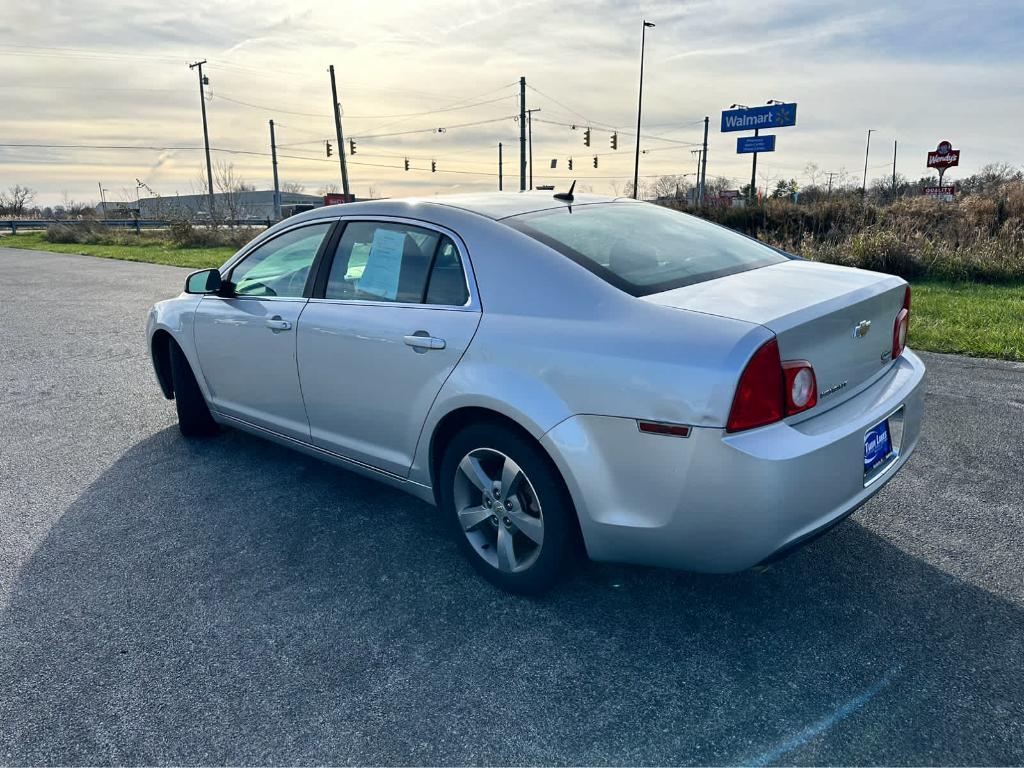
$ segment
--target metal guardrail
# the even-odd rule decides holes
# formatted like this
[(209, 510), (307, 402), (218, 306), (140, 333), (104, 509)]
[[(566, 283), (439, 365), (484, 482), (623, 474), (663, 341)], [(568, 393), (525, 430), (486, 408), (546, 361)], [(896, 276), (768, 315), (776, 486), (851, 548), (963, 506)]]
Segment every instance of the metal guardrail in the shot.
[[(8, 230), (14, 235), (20, 230), (36, 231), (44, 230), (50, 226), (60, 224), (72, 226), (87, 221), (92, 224), (108, 227), (112, 229), (134, 229), (137, 234), (144, 229), (162, 229), (170, 227), (172, 222), (168, 220), (150, 219), (90, 219), (86, 220), (10, 219), (0, 219), (0, 231)], [(246, 219), (237, 221), (225, 226), (269, 226), (274, 222), (269, 219)], [(193, 226), (205, 227), (210, 225), (200, 222), (193, 222)]]

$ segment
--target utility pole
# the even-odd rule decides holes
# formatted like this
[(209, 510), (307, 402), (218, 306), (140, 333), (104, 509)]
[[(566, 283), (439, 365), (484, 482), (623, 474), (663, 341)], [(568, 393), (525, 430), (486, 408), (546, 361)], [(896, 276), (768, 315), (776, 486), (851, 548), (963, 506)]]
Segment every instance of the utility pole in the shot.
[(333, 106), (336, 130), (337, 143), (341, 172), (343, 189), (343, 193), (348, 197), (350, 193), (350, 188), (347, 167), (346, 156), (341, 119), (340, 103), (338, 101), (334, 66), (330, 64), (329, 69), (331, 84)]
[(206, 60), (202, 60), (189, 65), (190, 69), (198, 69), (198, 76), (202, 115), (204, 138), (205, 154), (207, 173), (209, 204), (209, 215), (212, 221), (214, 214), (214, 190), (207, 119), (205, 103), (204, 86), (208, 84), (208, 79), (203, 74), (202, 67)]
[(526, 80), (525, 76), (521, 76), (520, 81), (520, 112), (519, 116), (520, 136), (520, 191), (526, 191), (526, 129)]
[(868, 166), (868, 161), (870, 146), (870, 142), (871, 134), (877, 129), (869, 129), (867, 132), (867, 137), (865, 157), (863, 181), (862, 186), (862, 197), (866, 197), (866, 181)]
[(828, 187), (827, 196), (830, 197), (832, 189), (832, 180), (836, 173), (834, 172), (828, 172)]
[(532, 164), (533, 160), (532, 151), (532, 113), (541, 111), (540, 107), (525, 111), (527, 115), (529, 166), (529, 189), (532, 191), (534, 187), (533, 182)]
[(503, 147), (502, 142), (498, 142), (498, 172), (499, 191), (503, 191)]
[(100, 198), (101, 210), (103, 214), (103, 219), (107, 218), (107, 208), (104, 193), (104, 189), (102, 186), (102, 182), (98, 182), (98, 186), (100, 194)]
[(690, 150), (692, 155), (696, 155), (696, 163), (697, 171), (696, 175), (697, 179), (697, 184), (695, 192), (695, 198), (694, 202), (699, 205), (700, 201), (700, 185), (702, 161), (704, 150), (705, 149), (699, 148)]
[(642, 34), (642, 41), (640, 63), (640, 76), (638, 98), (638, 106), (634, 174), (633, 196), (634, 200), (638, 198), (638, 187), (640, 147), (641, 120), (642, 110), (642, 96), (644, 64), (645, 44), (646, 28), (655, 26), (656, 25), (643, 19)]
[(698, 177), (699, 193), (698, 197), (700, 204), (704, 203), (706, 188), (706, 172), (708, 148), (709, 116), (704, 117), (704, 133), (702, 157), (702, 166)]
[(897, 154), (898, 140), (894, 140), (893, 168), (892, 177), (893, 200), (895, 200), (897, 196), (896, 164)]
[(279, 186), (278, 165), (276, 150), (276, 146), (274, 120), (270, 118), (269, 123), (271, 144), (274, 190), (273, 202), (275, 219), (281, 220), (281, 198)]

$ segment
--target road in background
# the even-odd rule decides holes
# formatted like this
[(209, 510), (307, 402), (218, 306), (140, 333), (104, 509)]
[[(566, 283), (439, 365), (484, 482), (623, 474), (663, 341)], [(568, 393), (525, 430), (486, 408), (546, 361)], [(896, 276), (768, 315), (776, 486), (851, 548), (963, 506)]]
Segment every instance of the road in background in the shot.
[(149, 305), (179, 292), (185, 269), (0, 248), (0, 764), (247, 764), (814, 763), (1014, 764), (1024, 762), (1024, 485), (1020, 479), (1024, 425), (1024, 365), (930, 355), (925, 429), (915, 457), (889, 487), (834, 532), (765, 571), (718, 577), (590, 563), (557, 592), (538, 600), (509, 597), (478, 579), (447, 537), (434, 509), (401, 493), (232, 430), (208, 441), (185, 441), (177, 431), (172, 403), (161, 398), (145, 351), (144, 322)]

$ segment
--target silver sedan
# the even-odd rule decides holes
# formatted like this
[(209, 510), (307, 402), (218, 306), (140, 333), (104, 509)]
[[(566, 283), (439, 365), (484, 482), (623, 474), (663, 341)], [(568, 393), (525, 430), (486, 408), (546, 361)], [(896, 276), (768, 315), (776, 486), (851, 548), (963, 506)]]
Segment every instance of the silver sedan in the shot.
[(579, 553), (602, 560), (721, 572), (744, 569), (782, 555), (846, 517), (894, 477), (916, 446), (921, 425), (924, 365), (906, 346), (911, 289), (898, 277), (801, 260), (703, 220), (648, 204), (591, 196), (530, 193), (377, 201), (321, 208), (287, 219), (263, 233), (220, 268), (190, 274), (182, 295), (155, 305), (147, 322), (150, 350), (163, 395), (174, 399), (184, 436), (212, 435), (220, 425), (236, 427), (373, 477), (436, 504), (471, 562), (487, 579), (508, 590), (535, 593), (550, 587)]

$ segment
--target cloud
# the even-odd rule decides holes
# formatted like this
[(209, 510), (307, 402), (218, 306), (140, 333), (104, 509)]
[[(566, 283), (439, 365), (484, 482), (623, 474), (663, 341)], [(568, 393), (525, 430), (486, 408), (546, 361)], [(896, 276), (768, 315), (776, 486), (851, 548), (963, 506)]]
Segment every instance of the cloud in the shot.
[[(702, 139), (702, 117), (711, 116), (709, 175), (749, 178), (749, 159), (735, 155), (735, 135), (717, 132), (718, 112), (732, 102), (756, 104), (773, 97), (800, 102), (798, 126), (778, 131), (778, 152), (758, 158), (764, 173), (800, 176), (808, 161), (828, 170), (862, 167), (865, 131), (874, 127), (871, 166), (891, 160), (892, 141), (899, 140), (899, 171), (913, 178), (924, 173), (924, 153), (944, 137), (961, 146), (964, 175), (990, 161), (1020, 162), (1017, 126), (1024, 117), (1024, 91), (1018, 77), (1024, 58), (1018, 35), (1024, 24), (1024, 7), (1012, 0), (963, 4), (949, 0), (913, 5), (867, 0), (852, 5), (806, 0), (623, 3), (619, 0), (508, 3), (496, 0), (324, 4), (298, 0), (274, 11), (257, 13), (243, 0), (157, 4), (136, 0), (110, 3), (98, 14), (79, 1), (49, 0), (34, 14), (0, 14), (6, 32), (0, 47), (2, 118), (7, 143), (69, 143), (196, 147), (202, 144), (196, 76), (185, 64), (205, 56), (215, 99), (207, 103), (211, 141), (216, 148), (269, 153), (268, 119), (274, 118), (282, 151), (281, 176), (313, 188), (338, 180), (337, 156), (325, 157), (323, 141), (336, 145), (326, 66), (335, 64), (348, 137), (359, 139), (350, 174), (359, 195), (372, 185), (393, 194), (496, 188), (497, 142), (504, 142), (506, 188), (517, 187), (519, 127), (516, 121), (519, 75), (528, 78), (527, 106), (540, 108), (533, 125), (535, 183), (562, 183), (569, 156), (579, 181), (604, 192), (632, 175), (641, 19), (658, 24), (648, 31), (644, 102), (645, 145), (641, 174), (690, 172), (692, 144)], [(201, 151), (127, 151), (0, 148), (0, 177), (37, 188), (40, 200), (54, 202), (65, 188), (80, 199), (95, 195), (97, 179), (110, 188), (134, 186), (136, 175), (164, 194), (186, 189), (203, 163)], [(268, 156), (231, 155), (239, 174), (263, 188), (271, 182)], [(466, 175), (402, 170), (405, 156), (416, 166), (464, 170)], [(586, 148), (573, 124), (593, 126), (593, 146)], [(452, 106), (465, 108), (433, 115), (384, 117)], [(374, 134), (443, 127), (450, 129), (373, 138)], [(620, 149), (612, 153), (608, 140), (617, 129)], [(503, 120), (458, 128), (452, 126), (496, 118)]]

